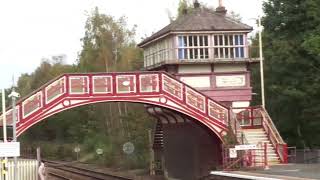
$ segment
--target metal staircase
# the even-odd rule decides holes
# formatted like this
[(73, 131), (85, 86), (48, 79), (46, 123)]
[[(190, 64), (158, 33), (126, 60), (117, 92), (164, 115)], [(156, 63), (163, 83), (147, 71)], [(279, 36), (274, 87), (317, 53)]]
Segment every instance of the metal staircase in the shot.
[[(276, 152), (274, 147), (271, 143), (265, 131), (261, 128), (256, 128), (258, 129), (243, 129), (243, 133), (248, 142), (248, 144), (257, 144), (259, 148), (253, 151), (254, 161), (259, 164), (264, 163), (264, 153), (266, 152), (269, 165), (278, 164), (280, 163), (280, 159), (278, 154)], [(264, 143), (267, 143), (266, 150), (265, 152), (264, 147), (265, 149)]]

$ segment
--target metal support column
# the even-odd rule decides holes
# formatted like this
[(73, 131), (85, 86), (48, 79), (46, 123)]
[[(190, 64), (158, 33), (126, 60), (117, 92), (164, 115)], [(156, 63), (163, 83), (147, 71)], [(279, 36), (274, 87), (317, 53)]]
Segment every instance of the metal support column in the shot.
[[(10, 93), (9, 98), (12, 98), (12, 118), (13, 134), (13, 142), (17, 142), (16, 127), (17, 118), (16, 109), (16, 97), (17, 99), (20, 95), (16, 92), (15, 93), (14, 83), (14, 79), (13, 81), (12, 91), (11, 94)], [(17, 180), (18, 169), (17, 164), (17, 158), (15, 155), (14, 160), (14, 180)]]
[(261, 86), (261, 95), (262, 103), (262, 107), (265, 108), (265, 98), (264, 81), (264, 76), (263, 59), (263, 55), (262, 38), (262, 32), (261, 17), (259, 16), (258, 20), (259, 36), (259, 53), (260, 59), (259, 57), (260, 61), (260, 70)]
[[(6, 113), (5, 96), (5, 90), (3, 87), (2, 92), (2, 115), (3, 119), (2, 117), (3, 127), (3, 140), (6, 144), (7, 140), (7, 132), (6, 117)], [(2, 175), (3, 177), (3, 179), (6, 180), (7, 169), (6, 165), (7, 161), (7, 157), (5, 157), (4, 160), (1, 161), (2, 167), (1, 177)]]

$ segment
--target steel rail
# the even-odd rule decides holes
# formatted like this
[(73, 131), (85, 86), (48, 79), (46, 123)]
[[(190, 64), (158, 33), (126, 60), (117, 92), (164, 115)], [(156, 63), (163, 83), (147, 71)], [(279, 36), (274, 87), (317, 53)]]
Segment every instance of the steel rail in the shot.
[[(53, 169), (57, 169), (63, 171), (76, 175), (84, 176), (85, 177), (90, 178), (94, 178), (98, 180), (105, 180), (106, 178), (110, 178), (126, 180), (133, 180), (134, 178), (117, 175), (103, 172), (95, 171), (91, 169), (70, 165), (70, 163), (63, 163), (52, 161), (44, 161), (47, 166)], [(73, 163), (72, 161), (71, 163)]]
[(65, 180), (71, 180), (71, 179), (59, 174), (52, 172), (48, 172), (48, 175), (58, 178)]

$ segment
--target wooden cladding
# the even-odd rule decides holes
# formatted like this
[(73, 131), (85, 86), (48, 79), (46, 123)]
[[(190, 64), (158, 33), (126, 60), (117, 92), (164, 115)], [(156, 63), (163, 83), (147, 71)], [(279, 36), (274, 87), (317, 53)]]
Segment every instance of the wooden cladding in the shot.
[(189, 61), (196, 62), (217, 60), (241, 60), (249, 58), (249, 52), (247, 40), (247, 35), (244, 33), (229, 32), (231, 33), (217, 34), (183, 34), (164, 39), (156, 42), (150, 45), (144, 49), (144, 67), (150, 67), (165, 63), (174, 63), (185, 62)]

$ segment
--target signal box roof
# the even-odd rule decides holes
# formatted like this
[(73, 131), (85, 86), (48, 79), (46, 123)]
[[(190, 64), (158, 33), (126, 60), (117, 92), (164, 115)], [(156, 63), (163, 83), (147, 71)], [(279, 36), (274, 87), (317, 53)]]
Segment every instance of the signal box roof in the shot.
[(193, 32), (228, 31), (245, 31), (249, 32), (253, 30), (252, 27), (242, 23), (234, 20), (228, 17), (222, 12), (217, 12), (206, 8), (202, 8), (194, 8), (188, 12), (183, 14), (174, 21), (159, 31), (155, 33), (138, 44), (139, 47), (143, 47), (150, 42), (155, 40), (163, 36), (166, 36), (173, 33), (186, 32)]

